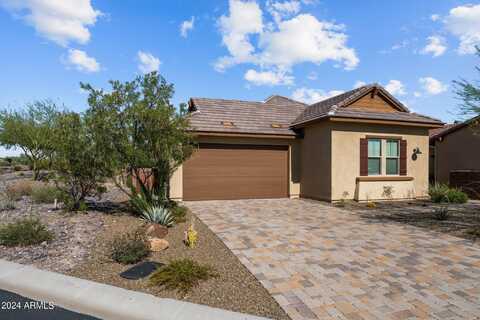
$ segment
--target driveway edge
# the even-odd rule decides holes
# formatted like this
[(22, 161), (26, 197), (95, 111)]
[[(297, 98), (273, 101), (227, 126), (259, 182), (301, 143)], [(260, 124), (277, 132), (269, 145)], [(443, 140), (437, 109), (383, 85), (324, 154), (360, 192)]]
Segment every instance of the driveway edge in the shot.
[(167, 320), (199, 319), (219, 320), (223, 319), (242, 320), (267, 320), (264, 318), (172, 299), (158, 298), (152, 295), (129, 290), (48, 271), (41, 270), (34, 267), (10, 262), (0, 259), (0, 288), (39, 301), (51, 302), (60, 307), (73, 311), (104, 319), (127, 320), (154, 320), (158, 319)]

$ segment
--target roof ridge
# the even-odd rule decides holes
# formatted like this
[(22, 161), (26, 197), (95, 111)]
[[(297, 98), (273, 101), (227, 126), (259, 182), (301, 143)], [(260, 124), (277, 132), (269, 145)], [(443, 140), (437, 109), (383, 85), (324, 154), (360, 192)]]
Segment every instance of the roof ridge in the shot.
[(276, 94), (272, 94), (274, 95), (271, 95), (264, 100), (263, 103), (269, 103), (267, 102), (275, 97), (279, 97), (286, 100), (293, 102), (297, 104), (301, 104), (307, 106), (307, 104), (303, 102), (295, 100), (291, 98), (282, 95)]

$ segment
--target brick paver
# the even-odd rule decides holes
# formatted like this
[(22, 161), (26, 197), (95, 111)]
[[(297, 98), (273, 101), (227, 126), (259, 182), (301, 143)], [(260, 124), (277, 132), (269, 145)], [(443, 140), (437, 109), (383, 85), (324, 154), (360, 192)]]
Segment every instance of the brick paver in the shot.
[(294, 320), (299, 319), (480, 319), (480, 247), (469, 241), (411, 226), (395, 223), (361, 218), (358, 214), (329, 206), (320, 202), (307, 200), (273, 199), (267, 200), (207, 201), (186, 203), (189, 208), (218, 235), (239, 259), (257, 278)]

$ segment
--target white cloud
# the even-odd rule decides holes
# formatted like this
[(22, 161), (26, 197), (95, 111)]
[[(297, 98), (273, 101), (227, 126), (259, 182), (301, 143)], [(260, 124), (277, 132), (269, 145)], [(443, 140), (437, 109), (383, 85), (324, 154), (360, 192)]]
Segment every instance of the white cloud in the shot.
[(288, 17), (299, 13), (301, 6), (300, 1), (296, 0), (286, 1), (282, 2), (278, 1), (274, 1), (268, 0), (267, 3), (267, 9), (277, 23), (286, 17)]
[(190, 20), (183, 21), (180, 27), (180, 32), (182, 37), (186, 38), (188, 36), (188, 32), (194, 28), (195, 17), (193, 15)]
[(232, 65), (245, 62), (250, 62), (255, 49), (251, 43), (249, 38), (250, 34), (261, 33), (263, 29), (262, 12), (257, 3), (251, 1), (245, 2), (237, 0), (230, 0), (229, 5), (229, 16), (222, 15), (219, 20), (219, 24), (223, 43), (227, 48), (231, 56), (221, 57), (216, 63), (214, 68), (218, 71), (222, 71)]
[[(254, 1), (230, 0), (229, 14), (221, 16), (219, 20), (219, 26), (223, 42), (230, 55), (219, 58), (215, 64), (215, 69), (223, 72), (226, 68), (239, 64), (246, 63), (256, 65), (266, 71), (291, 73), (293, 65), (308, 62), (318, 64), (328, 61), (335, 61), (337, 66), (342, 66), (347, 70), (352, 70), (358, 65), (359, 61), (354, 49), (347, 46), (347, 37), (344, 26), (320, 20), (309, 14), (300, 14), (288, 19), (283, 19), (284, 15), (294, 15), (298, 13), (300, 4), (295, 1), (276, 2), (268, 1), (267, 8), (270, 12), (282, 12), (282, 19), (277, 19), (273, 22), (263, 20), (261, 7)], [(257, 40), (255, 44), (253, 40)]]
[(470, 54), (475, 53), (475, 45), (480, 45), (480, 4), (476, 5), (468, 5), (456, 7), (450, 10), (449, 14), (444, 21), (447, 29), (454, 35), (458, 37), (460, 41), (460, 45), (457, 50), (459, 54)]
[(434, 58), (443, 55), (447, 48), (445, 43), (445, 39), (443, 37), (437, 36), (431, 36), (427, 38), (428, 42), (428, 43), (421, 51), (422, 54), (432, 54)]
[(393, 95), (397, 95), (401, 96), (406, 94), (405, 87), (401, 81), (397, 80), (390, 80), (385, 86), (385, 88), (389, 93)]
[(303, 102), (309, 104), (315, 103), (326, 99), (340, 94), (344, 92), (339, 90), (333, 90), (326, 92), (322, 90), (318, 89), (314, 89), (302, 87), (295, 90), (292, 94), (292, 99)]
[(100, 65), (95, 58), (88, 56), (86, 52), (81, 50), (75, 49), (69, 49), (67, 59), (63, 62), (67, 64), (67, 65), (72, 66), (77, 70), (82, 72), (91, 73), (100, 71)]
[(156, 57), (150, 53), (141, 51), (138, 51), (137, 56), (137, 57), (139, 61), (138, 69), (144, 74), (159, 70), (159, 67), (161, 63), (161, 61)]
[(294, 77), (286, 74), (285, 72), (264, 71), (258, 72), (250, 68), (244, 75), (244, 79), (258, 86), (263, 85), (267, 85), (271, 86), (278, 85), (292, 85), (293, 83)]
[(343, 26), (318, 20), (313, 16), (309, 14), (301, 14), (289, 20), (281, 21), (278, 25), (278, 30), (271, 32), (265, 32), (261, 35), (259, 46), (263, 49), (259, 57), (261, 63), (268, 65), (275, 65), (280, 67), (287, 68), (299, 63), (308, 62), (319, 64), (328, 60), (332, 60), (337, 62), (343, 64), (345, 69), (350, 70), (354, 69), (359, 62), (354, 49), (352, 49), (346, 46), (347, 36), (343, 31)]
[(311, 72), (307, 75), (307, 79), (311, 80), (314, 81), (312, 80), (317, 80), (318, 78), (318, 74), (315, 72)]
[(436, 21), (440, 19), (440, 15), (438, 14), (433, 14), (430, 16), (430, 20), (435, 21)]
[(88, 27), (93, 26), (98, 18), (102, 13), (92, 7), (91, 0), (0, 0), (0, 4), (10, 11), (14, 14), (19, 16), (30, 25), (32, 25), (39, 34), (48, 39), (62, 46), (66, 46), (71, 42), (76, 42), (82, 44), (87, 43), (90, 39), (90, 32)]
[(414, 93), (414, 97), (421, 97), (422, 96), (421, 92), (415, 91)]
[(401, 49), (407, 47), (409, 45), (409, 41), (407, 40), (403, 40), (402, 42), (395, 44), (391, 47), (392, 52), (394, 50), (396, 50)]
[(447, 91), (448, 86), (444, 84), (438, 80), (432, 77), (424, 77), (419, 79), (419, 83), (420, 83), (427, 94), (432, 95), (436, 95), (444, 92)]
[(359, 81), (356, 81), (353, 87), (355, 89), (366, 85), (366, 82), (358, 80)]

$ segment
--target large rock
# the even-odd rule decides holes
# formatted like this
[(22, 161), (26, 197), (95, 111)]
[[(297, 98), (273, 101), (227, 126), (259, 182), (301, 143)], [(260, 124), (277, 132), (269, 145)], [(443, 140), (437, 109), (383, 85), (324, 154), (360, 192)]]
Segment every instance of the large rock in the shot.
[(168, 233), (168, 228), (159, 224), (151, 224), (146, 230), (146, 235), (147, 237), (156, 238), (162, 239), (165, 238)]
[(151, 238), (149, 239), (151, 251), (157, 252), (162, 251), (168, 248), (169, 247), (169, 243), (167, 240), (158, 238)]

